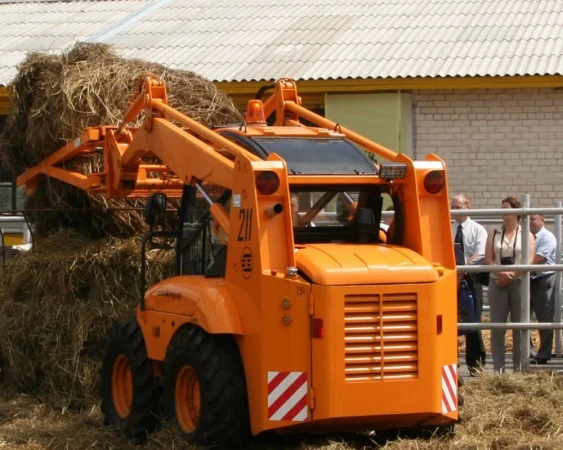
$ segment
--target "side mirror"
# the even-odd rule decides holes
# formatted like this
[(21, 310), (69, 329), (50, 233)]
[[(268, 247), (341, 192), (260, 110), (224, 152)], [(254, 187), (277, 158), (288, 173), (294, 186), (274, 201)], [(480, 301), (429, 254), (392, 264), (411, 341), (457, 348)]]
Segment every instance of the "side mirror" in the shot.
[(166, 194), (162, 193), (152, 193), (148, 198), (146, 203), (144, 217), (151, 230), (156, 226), (160, 225), (164, 221), (164, 217), (166, 212), (167, 200)]

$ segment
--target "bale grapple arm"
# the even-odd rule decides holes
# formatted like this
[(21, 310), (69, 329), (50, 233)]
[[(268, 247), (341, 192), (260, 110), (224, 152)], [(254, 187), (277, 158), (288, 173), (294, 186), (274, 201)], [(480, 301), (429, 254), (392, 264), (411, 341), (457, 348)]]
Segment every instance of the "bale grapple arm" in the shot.
[[(221, 149), (235, 156), (242, 155), (253, 161), (258, 158), (220, 135), (169, 106), (164, 81), (149, 73), (142, 78), (138, 95), (134, 98), (124, 116), (123, 122), (117, 127), (90, 127), (78, 138), (69, 143), (37, 165), (25, 171), (17, 180), (19, 186), (25, 184), (29, 194), (34, 192), (38, 178), (46, 175), (90, 192), (100, 192), (112, 198), (133, 197), (145, 197), (154, 192), (163, 192), (172, 197), (180, 196), (183, 185), (195, 181), (206, 181), (227, 188), (231, 187), (234, 163), (216, 150)], [(73, 164), (67, 164), (77, 157), (90, 154), (103, 155), (103, 168), (100, 172), (84, 174), (72, 169)], [(143, 127), (137, 129), (126, 126), (144, 113)], [(145, 162), (156, 158), (161, 162), (156, 164)]]

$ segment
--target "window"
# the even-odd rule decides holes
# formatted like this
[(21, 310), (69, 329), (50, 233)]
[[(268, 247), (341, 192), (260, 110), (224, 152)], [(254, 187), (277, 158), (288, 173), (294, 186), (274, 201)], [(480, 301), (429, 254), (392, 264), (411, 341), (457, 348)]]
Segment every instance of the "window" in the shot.
[[(214, 225), (213, 219), (209, 211), (209, 204), (201, 192), (197, 191), (193, 186), (186, 186), (184, 190), (181, 212), (181, 230), (177, 256), (177, 273), (181, 275), (191, 275), (224, 276), (226, 268), (226, 245), (228, 238), (227, 234), (221, 229), (217, 229)], [(205, 196), (229, 209), (231, 191), (209, 183), (204, 183)]]
[(351, 142), (346, 139), (273, 137), (256, 137), (251, 140), (258, 144), (267, 154), (276, 153), (286, 161), (290, 174), (377, 174), (376, 168), (363, 152)]
[(379, 233), (381, 226), (383, 199), (382, 195), (389, 187), (376, 185), (360, 186), (348, 186), (333, 185), (329, 186), (293, 186), (291, 190), (291, 201), (295, 243), (327, 243), (332, 242), (355, 243), (370, 243), (379, 242)]

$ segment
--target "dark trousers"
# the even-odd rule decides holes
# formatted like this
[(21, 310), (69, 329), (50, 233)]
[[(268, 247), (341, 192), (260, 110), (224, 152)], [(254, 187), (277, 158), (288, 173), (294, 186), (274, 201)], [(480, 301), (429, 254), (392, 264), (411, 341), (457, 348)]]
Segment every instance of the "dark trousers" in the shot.
[[(551, 274), (537, 279), (532, 279), (530, 283), (530, 290), (531, 306), (539, 323), (549, 323), (554, 322), (554, 293), (555, 274)], [(536, 357), (550, 361), (552, 355), (553, 337), (553, 330), (540, 330), (540, 346)]]
[[(485, 366), (486, 360), (486, 351), (482, 336), (481, 330), (477, 330), (466, 335), (466, 363), (469, 368), (477, 368), (480, 366)], [(481, 322), (482, 311), (483, 307), (483, 286), (475, 280), (477, 274), (472, 273), (467, 275), (467, 281), (472, 291), (474, 297), (477, 319)]]

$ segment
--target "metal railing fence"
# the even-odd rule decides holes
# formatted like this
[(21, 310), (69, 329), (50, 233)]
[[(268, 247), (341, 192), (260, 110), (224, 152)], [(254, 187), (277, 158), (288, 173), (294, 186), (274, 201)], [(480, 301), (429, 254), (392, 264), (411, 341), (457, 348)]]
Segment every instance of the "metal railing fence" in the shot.
[[(465, 272), (500, 272), (510, 270), (525, 272), (521, 285), (521, 311), (522, 323), (458, 323), (458, 330), (480, 330), (505, 329), (518, 330), (522, 333), (521, 340), (521, 356), (520, 367), (524, 370), (529, 369), (529, 330), (555, 329), (555, 342), (556, 356), (561, 357), (563, 353), (562, 336), (563, 325), (562, 316), (561, 273), (563, 269), (563, 264), (547, 265), (546, 266), (530, 264), (528, 251), (522, 251), (522, 264), (506, 266), (502, 265), (468, 265), (458, 266), (458, 270)], [(529, 204), (529, 194), (524, 194), (521, 198), (522, 208), (498, 209), (477, 209), (455, 210), (450, 211), (451, 217), (464, 216), (478, 217), (482, 219), (476, 221), (482, 224), (501, 223), (500, 216), (505, 215), (521, 215), (522, 238), (521, 249), (529, 249), (529, 216), (537, 214), (546, 215), (546, 222), (553, 224), (556, 241), (556, 262), (562, 262), (562, 254), (561, 250), (562, 232), (561, 220), (563, 212), (562, 202), (556, 202), (553, 208), (531, 208)], [(555, 310), (554, 323), (530, 323), (530, 278), (528, 273), (532, 272), (555, 271), (556, 275), (555, 286)], [(2, 226), (22, 226), (25, 234), (25, 243), (30, 241), (30, 227), (25, 218), (20, 216), (0, 216), (0, 243), (4, 248)], [(391, 217), (395, 214), (390, 211), (384, 211), (381, 217)]]
[[(556, 262), (561, 262), (561, 217), (563, 210), (560, 202), (556, 202), (553, 208), (531, 208), (528, 193), (521, 196), (522, 208), (496, 209), (451, 210), (451, 216), (489, 217), (507, 215), (521, 215), (520, 225), (522, 230), (521, 253), (521, 265), (466, 265), (458, 266), (458, 270), (464, 272), (488, 272), (519, 271), (524, 273), (521, 279), (521, 323), (462, 323), (457, 325), (459, 330), (507, 329), (520, 330), (521, 336), (520, 360), (519, 365), (522, 371), (529, 370), (530, 364), (529, 360), (530, 354), (530, 330), (555, 329), (555, 338), (556, 356), (560, 357), (562, 353), (562, 331), (563, 327), (562, 318), (561, 273), (563, 269), (563, 264), (547, 265), (537, 265), (531, 264), (529, 255), (530, 235), (529, 216), (539, 214), (553, 217), (554, 233), (556, 240)], [(546, 271), (554, 271), (556, 275), (554, 290), (555, 315), (553, 323), (530, 323), (530, 272), (544, 272)]]

